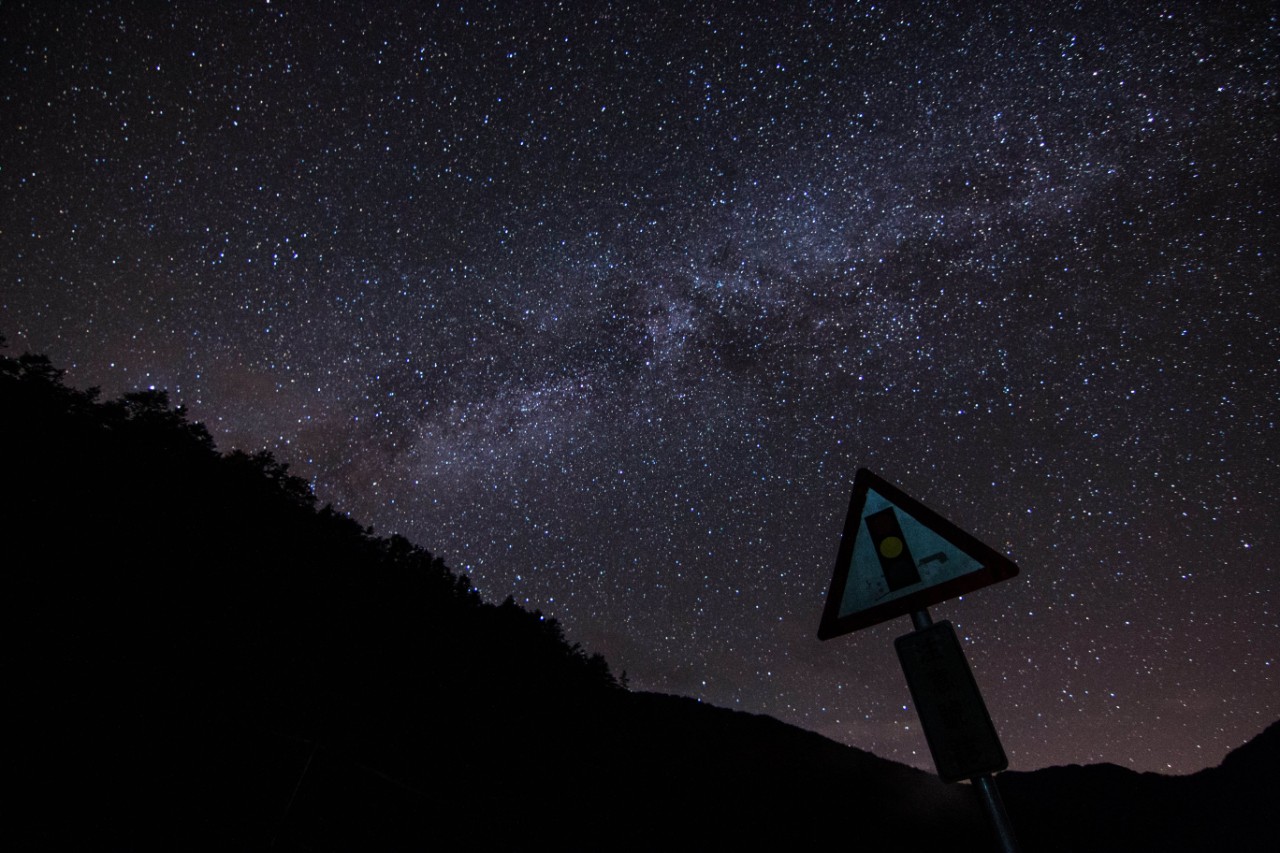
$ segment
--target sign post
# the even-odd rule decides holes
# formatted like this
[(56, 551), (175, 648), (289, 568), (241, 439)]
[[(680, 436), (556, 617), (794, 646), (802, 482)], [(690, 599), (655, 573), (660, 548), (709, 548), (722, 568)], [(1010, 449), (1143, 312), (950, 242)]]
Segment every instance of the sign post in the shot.
[(926, 607), (1018, 574), (1014, 563), (867, 469), (858, 470), (831, 585), (818, 634), (824, 640), (908, 614), (915, 630), (894, 640), (897, 653), (939, 776), (947, 783), (971, 779), (993, 823), (1002, 853), (1018, 853), (1015, 838), (992, 774), (1006, 769), (1009, 763), (951, 622), (934, 623)]

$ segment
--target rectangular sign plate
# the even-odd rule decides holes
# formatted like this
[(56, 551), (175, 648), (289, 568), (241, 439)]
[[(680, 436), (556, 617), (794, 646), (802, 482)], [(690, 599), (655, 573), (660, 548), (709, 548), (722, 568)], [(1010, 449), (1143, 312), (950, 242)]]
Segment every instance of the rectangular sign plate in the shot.
[(942, 621), (894, 640), (903, 671), (939, 776), (944, 782), (953, 782), (1005, 770), (1008, 762), (994, 726), (951, 623)]

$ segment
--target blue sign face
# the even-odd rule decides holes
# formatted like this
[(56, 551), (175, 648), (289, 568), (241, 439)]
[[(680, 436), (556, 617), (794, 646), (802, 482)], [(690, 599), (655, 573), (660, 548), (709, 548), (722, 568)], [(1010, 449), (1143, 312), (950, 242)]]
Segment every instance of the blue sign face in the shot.
[[(847, 616), (983, 569), (982, 564), (904, 511), (873, 489), (869, 488), (855, 541), (839, 612), (840, 617)], [(871, 528), (888, 527), (885, 518), (895, 523), (898, 535), (892, 530), (878, 536)], [(900, 565), (895, 573), (894, 561)]]
[(1016, 575), (1018, 568), (1009, 560), (865, 468), (857, 476), (819, 635), (823, 640), (902, 615)]

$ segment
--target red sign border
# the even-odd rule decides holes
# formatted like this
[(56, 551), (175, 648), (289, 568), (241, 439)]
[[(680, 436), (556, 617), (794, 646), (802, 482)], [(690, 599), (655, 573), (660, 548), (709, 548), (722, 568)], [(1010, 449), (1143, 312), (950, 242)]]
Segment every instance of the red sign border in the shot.
[[(1020, 570), (1012, 561), (868, 469), (860, 468), (857, 472), (826, 603), (818, 632), (818, 639), (826, 640), (893, 619), (1015, 576)], [(910, 594), (842, 617), (838, 615), (850, 571), (854, 544), (860, 528), (867, 492), (871, 488), (981, 565), (981, 569)]]

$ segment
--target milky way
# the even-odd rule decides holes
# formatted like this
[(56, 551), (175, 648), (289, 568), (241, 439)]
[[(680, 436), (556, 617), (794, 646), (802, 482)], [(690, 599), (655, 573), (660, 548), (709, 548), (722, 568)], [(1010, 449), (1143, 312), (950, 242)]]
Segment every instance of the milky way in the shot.
[(469, 574), (484, 595), (543, 609), (638, 688), (671, 692), (783, 719), (888, 757), (931, 767), (890, 639), (911, 629), (906, 619), (819, 644), (815, 635), (856, 468), (872, 468), (1020, 563), (1019, 577), (933, 608), (957, 625), (1015, 768), (1102, 761), (1180, 773), (1211, 765), (1277, 717), (1277, 436), (1276, 17), (1272, 4), (1077, 4), (1035, 13), (972, 4), (566, 3), (258, 4), (5, 3), (0, 10), (0, 325), (12, 351), (46, 352), (78, 386), (166, 388), (227, 447), (269, 448), (329, 501), (383, 533), (401, 532)]

